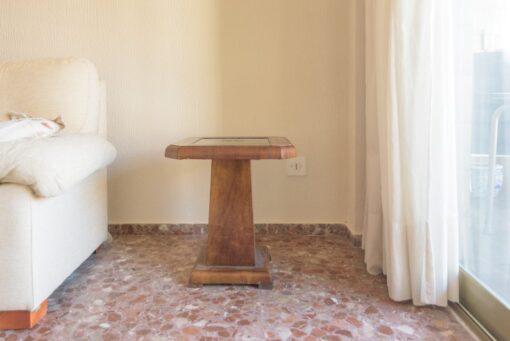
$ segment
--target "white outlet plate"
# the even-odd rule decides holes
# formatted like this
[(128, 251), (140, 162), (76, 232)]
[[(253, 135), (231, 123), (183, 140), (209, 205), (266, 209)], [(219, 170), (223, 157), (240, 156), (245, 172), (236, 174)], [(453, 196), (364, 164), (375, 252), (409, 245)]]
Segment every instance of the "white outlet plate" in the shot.
[(306, 171), (306, 158), (303, 156), (299, 157), (298, 157), (291, 159), (287, 159), (287, 175), (290, 176), (304, 176), (307, 174)]

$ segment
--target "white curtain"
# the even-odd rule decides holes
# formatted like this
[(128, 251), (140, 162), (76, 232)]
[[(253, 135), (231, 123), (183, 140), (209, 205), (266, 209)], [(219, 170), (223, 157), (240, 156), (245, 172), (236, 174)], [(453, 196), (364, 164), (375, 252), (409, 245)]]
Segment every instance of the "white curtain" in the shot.
[(445, 306), (449, 300), (458, 302), (458, 275), (459, 269), (458, 246), (457, 169), (455, 116), (453, 34), (453, 15), (452, 0), (366, 0), (366, 84), (367, 188), (363, 244), (368, 272), (373, 274), (386, 273), (390, 298), (399, 301), (412, 299), (415, 305), (431, 304)]

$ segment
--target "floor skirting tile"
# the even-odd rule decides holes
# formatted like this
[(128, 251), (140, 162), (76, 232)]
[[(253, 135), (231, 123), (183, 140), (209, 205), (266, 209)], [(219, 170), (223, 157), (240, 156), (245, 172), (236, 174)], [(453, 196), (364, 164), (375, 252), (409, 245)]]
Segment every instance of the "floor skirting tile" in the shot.
[[(255, 229), (257, 234), (284, 234), (310, 236), (320, 236), (333, 235), (342, 236), (352, 241), (353, 245), (357, 246), (361, 246), (361, 235), (353, 235), (349, 229), (345, 224), (255, 224)], [(143, 235), (147, 234), (166, 235), (201, 235), (207, 233), (207, 224), (109, 224), (109, 232), (114, 235), (124, 235), (128, 234)]]

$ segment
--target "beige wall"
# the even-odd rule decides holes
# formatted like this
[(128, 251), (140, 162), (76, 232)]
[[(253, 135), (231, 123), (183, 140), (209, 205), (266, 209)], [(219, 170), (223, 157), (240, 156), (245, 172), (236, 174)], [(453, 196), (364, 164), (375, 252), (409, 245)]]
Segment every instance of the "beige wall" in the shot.
[(51, 0), (0, 0), (0, 58), (9, 59), (72, 55), (87, 57), (95, 63), (108, 86), (109, 122), (109, 138), (119, 149), (119, 157), (110, 170), (109, 194), (110, 222), (170, 223), (207, 222), (209, 183), (209, 161), (176, 161), (163, 158), (164, 146), (189, 135), (287, 135), (297, 146), (299, 153), (307, 157), (308, 177), (286, 177), (284, 161), (261, 161), (253, 163), (255, 219), (260, 222), (346, 222), (351, 220), (353, 189), (351, 185), (352, 168), (348, 164), (356, 158), (352, 151), (356, 136), (348, 131), (353, 121), (350, 85), (353, 81), (352, 7), (355, 0), (116, 0)]
[(350, 27), (349, 32), (349, 63), (350, 67), (349, 80), (349, 126), (348, 130), (349, 142), (349, 190), (347, 223), (353, 233), (357, 234), (361, 234), (364, 220), (365, 189), (365, 113), (365, 41), (364, 37), (365, 33), (365, 14), (364, 1), (358, 0), (352, 0), (350, 8), (349, 23)]
[(289, 177), (285, 174), (285, 162), (263, 161), (254, 163), (254, 212), (259, 221), (268, 222), (345, 222), (347, 216), (348, 184), (347, 149), (348, 57), (348, 2), (335, 0), (310, 1), (306, 0), (268, 0), (246, 1), (229, 0), (223, 1), (219, 20), (221, 41), (220, 48), (222, 79), (222, 101), (225, 134), (257, 135), (266, 134), (287, 136), (295, 143), (299, 154), (306, 156), (308, 176), (304, 177)]

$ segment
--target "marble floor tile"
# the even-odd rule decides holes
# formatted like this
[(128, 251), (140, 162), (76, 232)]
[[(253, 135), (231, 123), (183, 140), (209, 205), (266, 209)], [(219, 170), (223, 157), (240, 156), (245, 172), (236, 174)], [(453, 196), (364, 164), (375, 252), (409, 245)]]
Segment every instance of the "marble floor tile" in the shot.
[(471, 336), (457, 320), (450, 309), (431, 307), (416, 307), (408, 303), (397, 303), (389, 300), (384, 276), (370, 276), (365, 270), (362, 251), (342, 236), (324, 236), (276, 235), (267, 234), (259, 236), (259, 243), (269, 245), (272, 256), (273, 290), (264, 290), (243, 286), (207, 286), (200, 288), (187, 288), (187, 280), (201, 244), (205, 240), (203, 235), (127, 235), (115, 236), (113, 242), (105, 245), (66, 280), (50, 298), (48, 314), (35, 329), (24, 331), (0, 331), (0, 340), (214, 340), (472, 340)]

